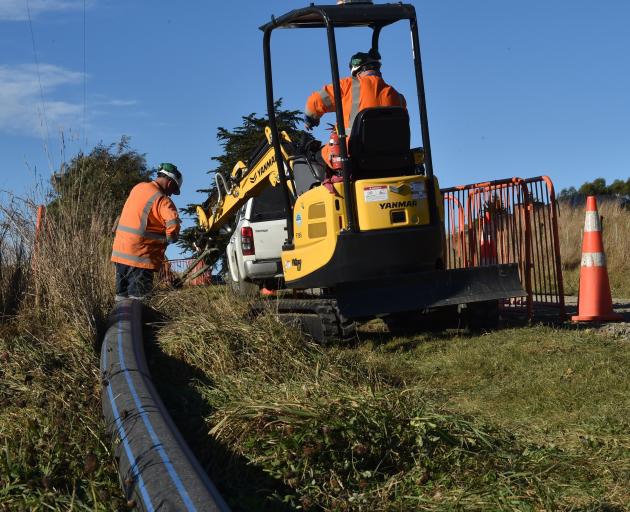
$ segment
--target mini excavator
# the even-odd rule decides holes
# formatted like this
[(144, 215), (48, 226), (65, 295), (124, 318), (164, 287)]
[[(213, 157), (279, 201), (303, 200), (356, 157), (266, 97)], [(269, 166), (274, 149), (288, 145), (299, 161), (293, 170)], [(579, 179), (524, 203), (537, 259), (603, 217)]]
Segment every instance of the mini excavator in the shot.
[[(197, 209), (202, 249), (208, 249), (224, 235), (226, 225), (248, 198), (255, 196), (268, 186), (282, 187), (287, 214), (287, 238), (282, 248), (280, 286), (294, 292), (278, 294), (274, 308), (282, 319), (298, 322), (303, 330), (323, 343), (353, 335), (355, 322), (376, 318), (416, 318), (420, 313), (441, 310), (465, 312), (471, 321), (490, 325), (496, 320), (499, 299), (524, 296), (516, 264), (496, 265), (445, 270), (443, 200), (433, 169), (415, 8), (409, 4), (374, 4), (370, 2), (339, 2), (335, 5), (315, 5), (291, 11), (262, 26), (266, 91), (269, 122), (263, 143), (247, 163), (239, 161), (228, 178), (216, 174), (216, 193)], [(270, 43), (272, 32), (279, 28), (322, 28), (327, 34), (334, 93), (341, 168), (333, 180), (303, 141), (294, 141), (284, 132), (279, 132), (275, 119)], [(410, 122), (408, 112), (401, 107), (376, 107), (360, 111), (351, 127), (344, 127), (335, 34), (335, 29), (360, 26), (372, 28), (372, 48), (378, 51), (379, 37), (384, 27), (400, 21), (410, 24), (423, 148), (410, 148)]]

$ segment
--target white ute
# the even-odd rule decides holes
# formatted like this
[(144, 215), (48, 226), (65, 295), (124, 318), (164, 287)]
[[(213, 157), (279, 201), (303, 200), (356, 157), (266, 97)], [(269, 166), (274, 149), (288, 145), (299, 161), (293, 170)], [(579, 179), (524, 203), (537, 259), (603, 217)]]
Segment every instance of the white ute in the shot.
[(280, 255), (286, 236), (286, 222), (283, 192), (280, 186), (265, 188), (260, 195), (249, 199), (238, 212), (236, 225), (227, 247), (226, 252), (228, 267), (226, 281), (234, 290), (243, 295), (256, 293), (261, 287), (275, 289), (282, 274)]

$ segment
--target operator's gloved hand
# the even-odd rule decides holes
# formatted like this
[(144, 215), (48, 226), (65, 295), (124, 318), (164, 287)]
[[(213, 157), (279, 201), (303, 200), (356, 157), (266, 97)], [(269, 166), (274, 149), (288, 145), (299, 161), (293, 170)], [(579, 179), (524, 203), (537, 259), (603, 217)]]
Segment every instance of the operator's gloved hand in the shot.
[(306, 130), (311, 131), (314, 127), (318, 126), (320, 122), (319, 118), (312, 117), (308, 115), (304, 115), (304, 125)]

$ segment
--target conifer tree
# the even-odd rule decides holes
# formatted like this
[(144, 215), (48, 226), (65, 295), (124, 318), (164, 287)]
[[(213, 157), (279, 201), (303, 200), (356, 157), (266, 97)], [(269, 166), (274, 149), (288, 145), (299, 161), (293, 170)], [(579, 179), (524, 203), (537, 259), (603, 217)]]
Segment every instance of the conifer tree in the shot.
[(52, 178), (52, 196), (47, 209), (47, 215), (54, 215), (64, 204), (80, 210), (85, 214), (81, 217), (89, 222), (93, 209), (98, 207), (100, 217), (112, 221), (119, 215), (130, 191), (136, 184), (151, 179), (152, 171), (148, 169), (145, 156), (130, 148), (128, 137), (122, 136), (119, 142), (109, 145), (98, 144), (87, 154), (80, 152), (59, 170)]

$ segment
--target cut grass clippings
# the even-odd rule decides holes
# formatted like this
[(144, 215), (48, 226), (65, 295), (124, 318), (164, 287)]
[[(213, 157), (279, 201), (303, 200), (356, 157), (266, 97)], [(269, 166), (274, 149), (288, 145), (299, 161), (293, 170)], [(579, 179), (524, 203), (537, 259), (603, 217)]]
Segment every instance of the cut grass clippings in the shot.
[[(314, 510), (623, 510), (630, 500), (628, 415), (629, 410), (628, 343), (623, 340), (612, 341), (592, 333), (554, 330), (547, 327), (505, 330), (477, 338), (453, 334), (396, 338), (386, 335), (365, 335), (357, 347), (324, 348), (304, 342), (297, 333), (275, 321), (272, 314), (247, 319), (247, 306), (225, 291), (216, 289), (188, 290), (164, 298), (160, 309), (173, 318), (159, 333), (159, 345), (163, 353), (154, 366), (164, 389), (175, 370), (178, 389), (187, 389), (189, 403), (201, 412), (191, 444), (211, 470), (211, 475), (236, 510), (300, 508)], [(165, 399), (181, 425), (186, 424), (180, 403), (166, 392)], [(216, 459), (217, 445), (224, 456)]]

